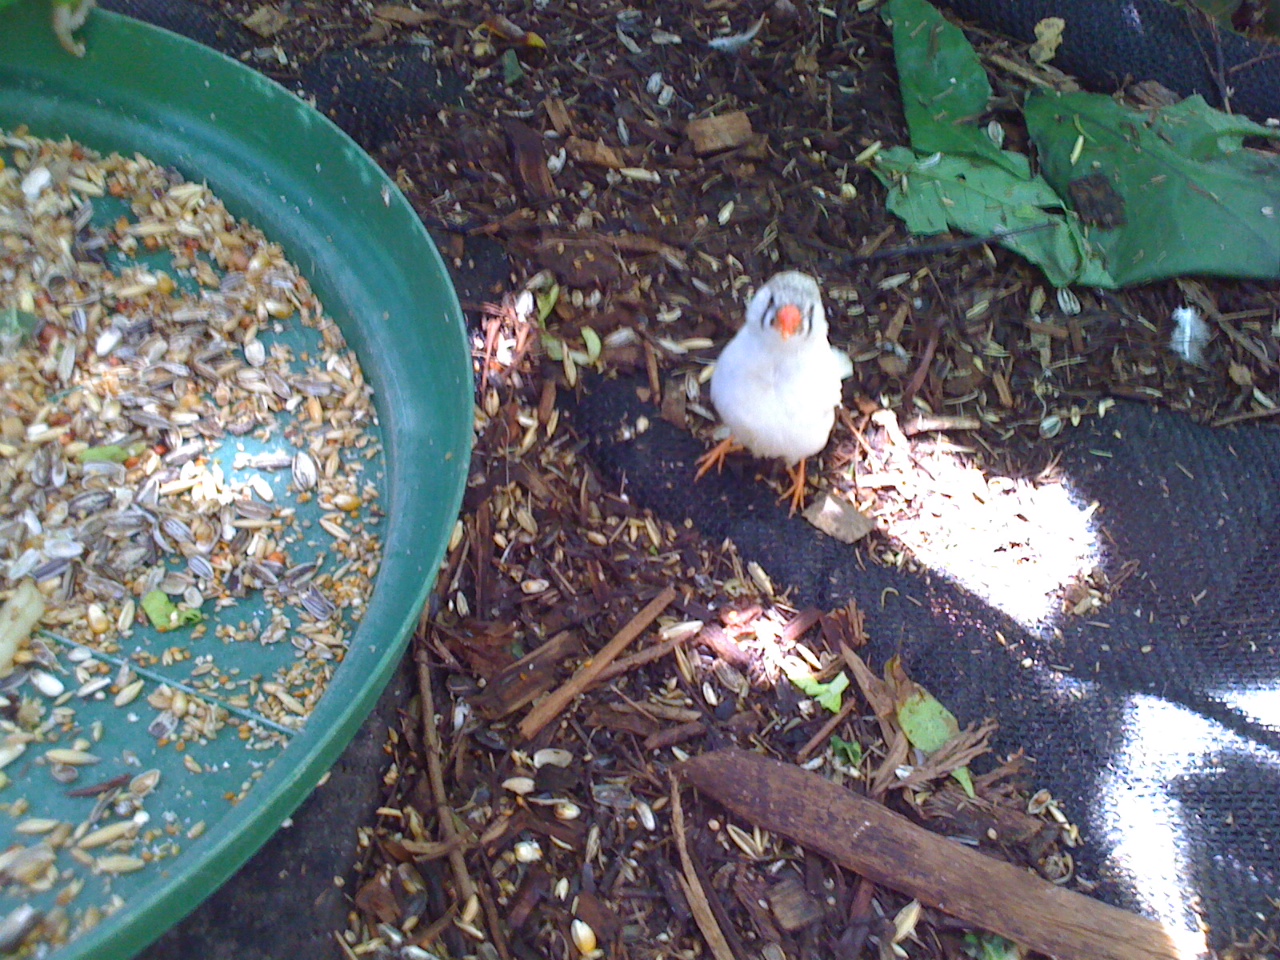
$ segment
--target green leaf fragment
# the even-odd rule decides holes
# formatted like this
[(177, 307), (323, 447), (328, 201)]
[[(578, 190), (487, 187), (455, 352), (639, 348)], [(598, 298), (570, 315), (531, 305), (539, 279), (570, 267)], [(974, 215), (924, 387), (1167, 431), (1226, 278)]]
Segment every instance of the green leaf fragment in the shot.
[(552, 361), (559, 362), (563, 360), (565, 347), (562, 340), (549, 334), (542, 335), (542, 344), (547, 355)]
[(25, 311), (18, 310), (16, 306), (10, 306), (0, 311), (0, 354), (9, 354), (18, 347), (28, 338), (35, 327), (38, 319), (35, 315)]
[(913, 234), (930, 235), (953, 229), (979, 236), (1004, 236), (997, 242), (1037, 264), (1056, 287), (1076, 283), (1107, 287), (1115, 286), (1074, 218), (1062, 212), (1062, 200), (1042, 178), (1021, 179), (986, 161), (935, 154), (920, 160), (909, 150), (899, 147), (879, 152), (872, 172), (888, 187), (887, 208), (904, 221)]
[(939, 701), (926, 691), (922, 690), (911, 695), (898, 707), (897, 718), (903, 731), (912, 745), (929, 754), (941, 749), (959, 733), (959, 725), (954, 715)]
[(965, 952), (976, 960), (1022, 960), (1023, 952), (1015, 943), (995, 934), (984, 932), (967, 932), (964, 936), (963, 943)]
[(1030, 174), (1028, 159), (1020, 154), (1000, 150), (977, 122), (993, 93), (977, 54), (961, 31), (924, 0), (891, 0), (883, 10), (892, 23), (895, 58), (898, 71), (903, 105), (913, 147), (922, 153), (938, 152), (984, 159), (1025, 180)]
[(1027, 156), (1000, 149), (978, 123), (991, 98), (991, 87), (979, 59), (962, 32), (924, 0), (892, 0), (884, 9), (893, 24), (894, 46), (904, 107), (913, 149), (893, 148), (879, 152), (871, 170), (889, 189), (887, 205), (916, 235), (933, 235), (949, 230), (1000, 238), (996, 241), (1038, 265), (1055, 286), (1083, 283), (1094, 286), (1114, 286), (1075, 220), (1065, 212), (1064, 202), (1042, 178), (1032, 176)]
[(833, 750), (836, 758), (850, 767), (857, 768), (861, 764), (863, 757), (863, 749), (861, 743), (857, 741), (847, 741), (837, 735), (833, 734), (831, 738)]
[(517, 55), (514, 49), (508, 49), (502, 56), (501, 60), (503, 69), (504, 84), (511, 85), (523, 78), (524, 72)]
[(825, 683), (818, 681), (800, 661), (791, 659), (783, 661), (783, 668), (791, 682), (807, 696), (811, 698), (825, 709), (833, 713), (839, 712), (843, 692), (849, 687), (850, 681), (848, 677), (843, 671), (831, 680)]
[(156, 589), (142, 596), (141, 604), (148, 619), (157, 631), (165, 632), (199, 622), (204, 618), (199, 611), (191, 609), (180, 610), (163, 591)]
[(79, 453), (77, 457), (81, 463), (102, 462), (108, 462), (123, 463), (131, 457), (139, 454), (145, 445), (136, 442), (127, 447), (112, 444), (86, 448)]
[(1025, 106), (1028, 129), (1038, 152), (1041, 176), (1032, 176), (1026, 156), (1000, 149), (978, 124), (992, 93), (978, 57), (962, 32), (924, 0), (890, 0), (884, 9), (893, 26), (895, 56), (912, 146), (918, 156), (900, 148), (881, 152), (872, 171), (890, 188), (888, 206), (917, 234), (935, 234), (949, 229), (992, 238), (1039, 266), (1056, 287), (1076, 283), (1108, 289), (1184, 275), (1209, 275), (1266, 280), (1280, 277), (1280, 156), (1244, 148), (1246, 137), (1280, 138), (1280, 131), (1213, 109), (1198, 95), (1158, 111), (1134, 111), (1101, 94), (1036, 92)]
[[(954, 715), (939, 701), (926, 691), (920, 690), (910, 696), (898, 707), (897, 718), (900, 726), (911, 744), (926, 754), (931, 754), (945, 746), (959, 734), (959, 725)], [(972, 780), (967, 767), (957, 767), (951, 774), (971, 798), (975, 796)]]

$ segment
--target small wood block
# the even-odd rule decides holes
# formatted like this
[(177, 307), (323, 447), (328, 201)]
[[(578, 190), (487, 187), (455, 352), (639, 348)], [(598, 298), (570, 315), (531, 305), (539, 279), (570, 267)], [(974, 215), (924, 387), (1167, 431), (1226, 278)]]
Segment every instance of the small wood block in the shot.
[(743, 145), (751, 138), (753, 133), (749, 116), (743, 111), (736, 111), (729, 113), (690, 121), (684, 131), (698, 155), (705, 155), (730, 149)]
[(821, 921), (825, 915), (823, 904), (806, 890), (802, 882), (794, 877), (789, 877), (772, 886), (768, 892), (767, 897), (773, 916), (779, 927), (788, 932), (795, 932)]

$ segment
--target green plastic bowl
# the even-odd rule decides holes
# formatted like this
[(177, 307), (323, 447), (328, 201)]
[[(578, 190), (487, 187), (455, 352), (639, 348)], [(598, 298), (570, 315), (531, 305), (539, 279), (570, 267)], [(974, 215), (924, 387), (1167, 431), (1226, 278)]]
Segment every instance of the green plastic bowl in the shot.
[[(140, 872), (123, 909), (54, 954), (60, 960), (131, 957), (200, 903), (260, 847), (313, 789), (367, 716), (403, 653), (440, 565), (460, 507), (471, 444), (472, 392), (468, 342), (459, 304), (442, 260), (412, 208), (379, 167), (330, 121), (273, 82), (232, 60), (179, 36), (103, 11), (95, 11), (80, 34), (89, 52), (77, 60), (60, 49), (50, 29), (48, 0), (24, 0), (0, 10), (0, 128), (25, 124), (35, 136), (71, 137), (99, 151), (140, 152), (210, 186), (232, 213), (255, 224), (298, 265), (346, 336), (373, 387), (386, 452), (384, 556), (371, 601), (327, 692), (305, 724), (237, 807), (195, 796), (208, 831), (163, 869)], [(136, 733), (149, 751), (155, 745), (139, 722)], [(18, 903), (5, 896), (0, 916)]]

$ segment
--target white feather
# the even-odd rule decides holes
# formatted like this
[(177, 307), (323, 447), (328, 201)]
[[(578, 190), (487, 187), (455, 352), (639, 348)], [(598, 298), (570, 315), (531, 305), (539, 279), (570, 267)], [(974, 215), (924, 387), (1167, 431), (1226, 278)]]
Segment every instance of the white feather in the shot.
[(1195, 365), (1201, 365), (1203, 357), (1203, 352), (1209, 341), (1212, 331), (1195, 307), (1185, 306), (1173, 309), (1172, 318), (1174, 328), (1171, 336), (1170, 347), (1186, 362)]

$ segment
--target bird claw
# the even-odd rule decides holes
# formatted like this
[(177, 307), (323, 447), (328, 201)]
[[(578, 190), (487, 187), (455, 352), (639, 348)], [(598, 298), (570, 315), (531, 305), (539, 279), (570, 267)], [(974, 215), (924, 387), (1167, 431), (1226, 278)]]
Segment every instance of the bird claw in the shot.
[(779, 500), (790, 500), (789, 516), (794, 516), (803, 506), (806, 483), (806, 460), (802, 459), (796, 466), (786, 468), (792, 482)]
[(720, 442), (696, 461), (698, 469), (695, 475), (695, 481), (699, 480), (714, 467), (720, 473), (725, 460), (730, 454), (746, 449), (729, 437)]

